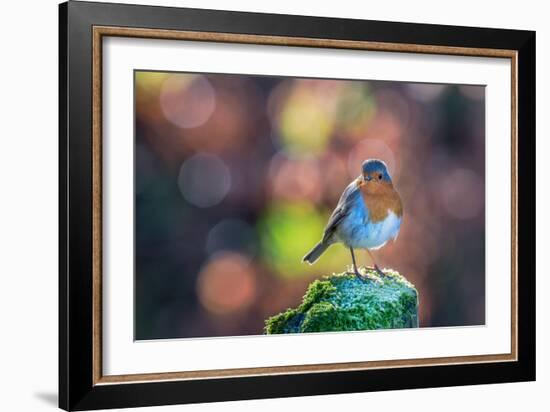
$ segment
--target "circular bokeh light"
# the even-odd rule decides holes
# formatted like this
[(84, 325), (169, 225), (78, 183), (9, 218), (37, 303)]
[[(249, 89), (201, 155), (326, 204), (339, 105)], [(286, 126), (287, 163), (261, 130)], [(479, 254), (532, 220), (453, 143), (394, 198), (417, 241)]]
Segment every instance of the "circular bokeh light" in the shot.
[(457, 219), (466, 220), (477, 217), (480, 213), (484, 204), (484, 186), (482, 181), (473, 170), (457, 168), (442, 180), (440, 193), (442, 202), (445, 209), (449, 215)]
[(246, 308), (253, 303), (256, 293), (256, 273), (246, 257), (236, 253), (229, 252), (215, 255), (204, 267), (199, 275), (197, 283), (197, 291), (201, 304), (209, 311), (216, 314), (230, 314)]
[(255, 255), (257, 249), (256, 245), (257, 241), (254, 229), (244, 221), (239, 219), (224, 219), (213, 227), (209, 232), (206, 243), (206, 252), (211, 255), (223, 251), (230, 251), (239, 252), (251, 256)]
[(185, 200), (194, 205), (203, 208), (210, 207), (220, 203), (225, 197), (230, 190), (231, 182), (231, 178), (229, 169), (219, 157), (209, 154), (201, 153), (194, 155), (182, 163), (178, 177), (178, 185), (181, 193)]
[(163, 84), (160, 95), (160, 102), (162, 110), (167, 120), (181, 128), (194, 128), (202, 125), (208, 120), (214, 111), (216, 103), (216, 99), (214, 90), (207, 79), (203, 76), (183, 74), (175, 74), (168, 78)]

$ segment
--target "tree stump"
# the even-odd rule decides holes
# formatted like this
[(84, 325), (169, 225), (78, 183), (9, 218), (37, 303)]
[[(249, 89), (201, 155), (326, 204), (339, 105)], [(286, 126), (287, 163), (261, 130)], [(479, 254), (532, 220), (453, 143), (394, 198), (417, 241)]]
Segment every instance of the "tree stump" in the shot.
[(274, 334), (341, 331), (373, 330), (378, 329), (409, 328), (418, 327), (418, 293), (414, 286), (396, 271), (384, 269), (385, 276), (379, 276), (375, 270), (361, 269), (366, 279), (361, 281), (355, 275), (348, 272), (326, 276), (322, 279), (313, 281), (309, 286), (301, 304), (297, 308), (289, 309), (266, 320), (265, 325), (265, 334)]

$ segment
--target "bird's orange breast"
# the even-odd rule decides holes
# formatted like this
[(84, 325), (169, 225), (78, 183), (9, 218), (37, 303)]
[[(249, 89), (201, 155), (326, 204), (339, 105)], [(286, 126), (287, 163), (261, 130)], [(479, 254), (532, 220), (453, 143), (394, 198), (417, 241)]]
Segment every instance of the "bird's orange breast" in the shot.
[(391, 183), (375, 181), (366, 183), (362, 181), (358, 181), (358, 185), (364, 202), (369, 211), (369, 218), (374, 223), (384, 220), (390, 211), (396, 214), (396, 216), (401, 217), (403, 213), (402, 203), (399, 195)]

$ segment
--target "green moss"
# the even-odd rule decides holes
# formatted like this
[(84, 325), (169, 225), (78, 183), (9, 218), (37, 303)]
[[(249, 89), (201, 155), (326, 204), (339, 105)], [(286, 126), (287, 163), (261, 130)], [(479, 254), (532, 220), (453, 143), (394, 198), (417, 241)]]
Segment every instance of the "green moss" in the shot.
[(302, 303), (297, 310), (303, 313), (308, 311), (311, 307), (313, 305), (318, 302), (329, 299), (336, 291), (336, 287), (329, 281), (314, 280), (309, 286), (305, 296), (304, 295)]
[(360, 280), (354, 275), (349, 273), (335, 274), (325, 277), (321, 280), (316, 280), (310, 284), (304, 296), (301, 304), (296, 308), (285, 311), (266, 320), (265, 333), (270, 334), (364, 330), (414, 327), (418, 327), (418, 294), (413, 285), (397, 272), (385, 269), (386, 276), (381, 277), (374, 271), (367, 271), (363, 270), (363, 274), (368, 278), (364, 281)]
[(289, 333), (298, 332), (299, 322), (301, 317), (299, 311), (295, 309), (288, 309), (288, 310), (272, 317), (266, 320), (265, 331), (268, 334), (274, 334)]

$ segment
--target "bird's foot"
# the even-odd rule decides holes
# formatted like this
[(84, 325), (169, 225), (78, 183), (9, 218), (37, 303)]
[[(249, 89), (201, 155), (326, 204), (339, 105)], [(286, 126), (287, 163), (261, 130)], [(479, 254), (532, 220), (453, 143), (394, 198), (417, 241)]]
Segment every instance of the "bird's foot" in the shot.
[(358, 279), (363, 282), (367, 282), (367, 278), (363, 275), (360, 273), (358, 269), (354, 267), (352, 272), (353, 272)]
[(368, 272), (376, 272), (377, 275), (381, 277), (386, 277), (387, 275), (376, 265), (372, 266), (364, 266), (365, 270)]
[(373, 268), (378, 274), (380, 276), (385, 278), (388, 277), (377, 265), (374, 265), (374, 268)]

